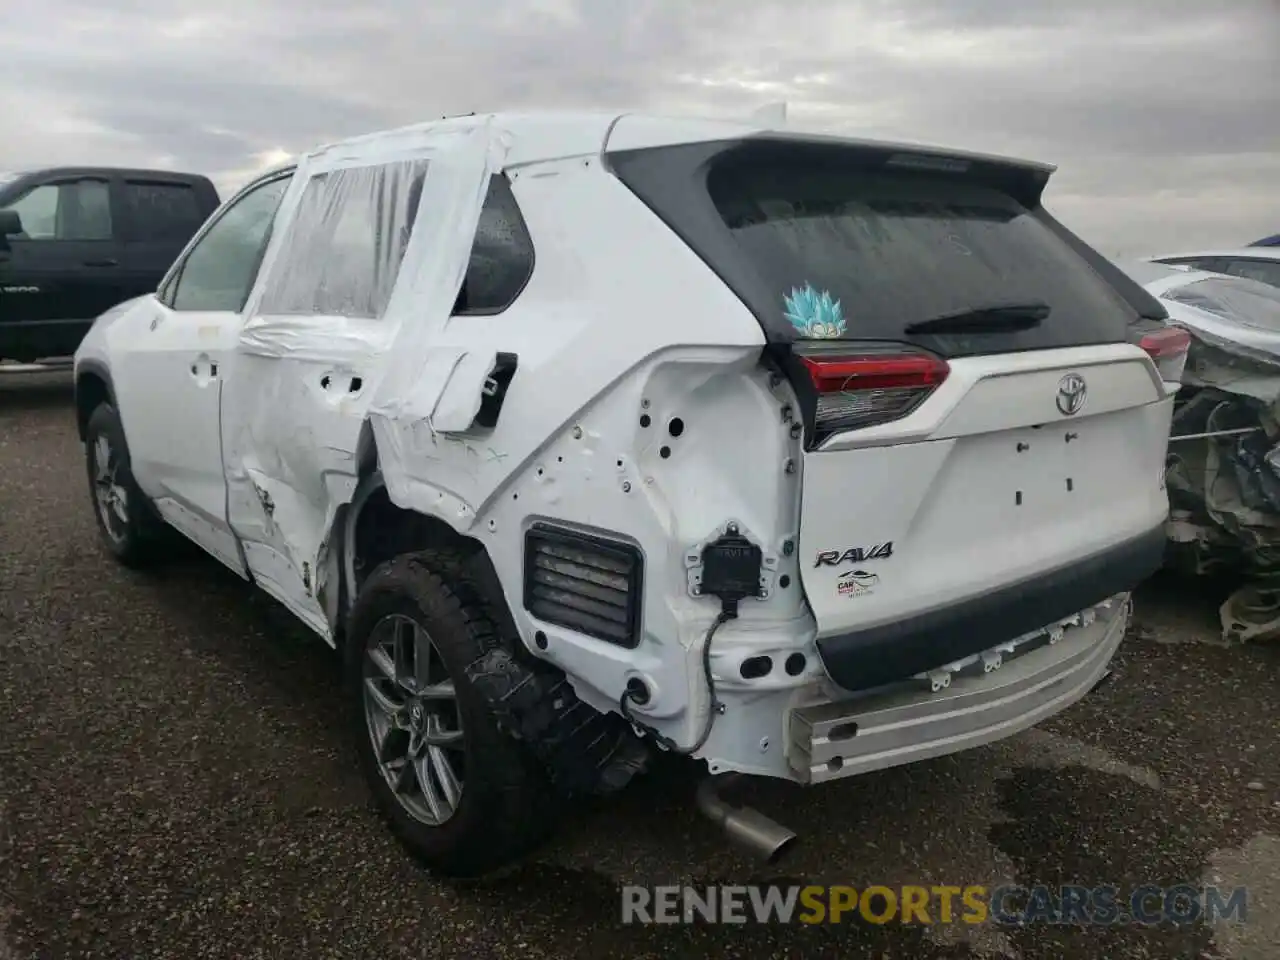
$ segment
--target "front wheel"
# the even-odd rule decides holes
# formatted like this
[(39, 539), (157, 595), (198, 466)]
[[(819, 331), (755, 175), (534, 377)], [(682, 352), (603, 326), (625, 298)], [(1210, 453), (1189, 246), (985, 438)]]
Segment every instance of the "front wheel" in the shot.
[(134, 481), (131, 471), (129, 456), (118, 414), (110, 404), (102, 403), (94, 410), (88, 421), (86, 432), (86, 465), (97, 525), (104, 544), (117, 560), (128, 567), (141, 567), (156, 559), (167, 531)]
[(363, 586), (352, 610), (347, 637), (347, 674), (359, 760), (378, 806), (400, 841), (427, 867), (447, 877), (476, 877), (511, 865), (533, 849), (553, 828), (552, 793), (547, 778), (525, 746), (501, 730), (490, 705), (466, 676), (467, 666), (501, 643), (492, 616), (460, 564), (444, 553), (428, 552), (397, 556), (374, 571)]

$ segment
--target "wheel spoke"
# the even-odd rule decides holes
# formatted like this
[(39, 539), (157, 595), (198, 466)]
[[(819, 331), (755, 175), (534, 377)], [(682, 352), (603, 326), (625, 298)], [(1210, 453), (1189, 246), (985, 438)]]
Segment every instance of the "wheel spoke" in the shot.
[(105, 436), (100, 436), (95, 439), (94, 450), (95, 475), (98, 481), (103, 482), (108, 481), (111, 475), (111, 451), (109, 442)]
[(417, 625), (405, 617), (396, 621), (394, 628), (394, 638), (393, 651), (395, 667), (395, 679), (398, 684), (409, 689), (414, 688)]
[(397, 794), (404, 795), (410, 793), (418, 779), (416, 765), (413, 758), (406, 755), (401, 766), (396, 773), (393, 788)]
[(396, 674), (394, 662), (381, 647), (374, 647), (368, 651), (368, 657), (384, 678), (394, 683), (396, 682)]
[(461, 786), (454, 771), (450, 760), (443, 750), (436, 746), (428, 746), (427, 753), (431, 767), (435, 774), (450, 810), (456, 809), (461, 793)]
[(376, 677), (365, 678), (365, 690), (367, 698), (390, 720), (394, 723), (400, 719), (405, 709), (405, 705), (395, 700), (386, 694), (380, 686), (381, 680)]
[(463, 731), (438, 730), (429, 731), (423, 735), (424, 742), (434, 747), (441, 748), (461, 748), (464, 742)]
[(111, 504), (113, 511), (120, 521), (124, 523), (128, 523), (127, 502), (127, 494), (123, 487), (117, 486), (111, 487)]
[(407, 758), (410, 742), (410, 736), (408, 732), (393, 725), (389, 725), (384, 733), (378, 746), (378, 758), (381, 763), (388, 764), (402, 758)]
[(420, 690), (420, 696), (425, 700), (433, 700), (450, 701), (456, 699), (456, 693), (453, 682), (449, 679), (437, 684), (426, 686)]
[(452, 810), (452, 806), (440, 791), (434, 782), (432, 764), (428, 755), (422, 753), (411, 761), (417, 769), (417, 777), (424, 801), (437, 824), (447, 819)]
[(435, 747), (456, 748), (463, 744), (463, 733), (461, 729), (454, 730), (446, 729), (439, 714), (428, 717), (422, 740), (427, 744)]

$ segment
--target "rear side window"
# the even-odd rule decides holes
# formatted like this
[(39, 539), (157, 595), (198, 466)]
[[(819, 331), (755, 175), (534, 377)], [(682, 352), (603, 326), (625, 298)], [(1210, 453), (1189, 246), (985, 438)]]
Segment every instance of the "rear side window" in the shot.
[(334, 316), (371, 319), (380, 318), (386, 310), (411, 233), (429, 163), (423, 159), (323, 172), (312, 176), (305, 188), (298, 209), (282, 242), (280, 259), (272, 270), (260, 309), (263, 314)]
[[(662, 206), (662, 177), (647, 174), (642, 196), (747, 302), (773, 340), (816, 339), (914, 342), (948, 356), (1003, 352), (1126, 341), (1134, 310), (1042, 217), (1037, 191), (1027, 189), (1020, 172), (968, 174), (963, 163), (945, 170), (893, 168), (866, 149), (839, 145), (749, 140), (710, 159), (699, 174), (714, 213), (698, 214), (693, 193)], [(906, 332), (914, 324), (991, 307), (1042, 304), (1043, 319), (1028, 328), (920, 334)], [(661, 157), (646, 161), (640, 154), (661, 154), (661, 149), (635, 152), (617, 168), (625, 183), (638, 162), (660, 171)]]
[(128, 180), (124, 186), (124, 204), (129, 216), (134, 239), (145, 242), (164, 242), (182, 246), (195, 234), (205, 219), (195, 190), (190, 184)]
[(454, 315), (485, 315), (501, 312), (513, 302), (526, 285), (534, 267), (534, 251), (532, 241), (507, 178), (499, 174), (492, 177), (479, 220), (464, 284), (454, 311)]
[(1250, 279), (1280, 287), (1280, 260), (1273, 261), (1248, 259), (1231, 261), (1227, 263), (1222, 272), (1241, 277)]

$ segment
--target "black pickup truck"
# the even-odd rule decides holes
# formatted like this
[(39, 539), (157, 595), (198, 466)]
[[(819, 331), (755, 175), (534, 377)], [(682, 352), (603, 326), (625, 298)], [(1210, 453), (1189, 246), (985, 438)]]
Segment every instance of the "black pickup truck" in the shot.
[(115, 304), (155, 290), (167, 269), (220, 202), (215, 187), (207, 177), (176, 172), (99, 167), (75, 167), (0, 173), (0, 359), (24, 362), (72, 355), (95, 318)]

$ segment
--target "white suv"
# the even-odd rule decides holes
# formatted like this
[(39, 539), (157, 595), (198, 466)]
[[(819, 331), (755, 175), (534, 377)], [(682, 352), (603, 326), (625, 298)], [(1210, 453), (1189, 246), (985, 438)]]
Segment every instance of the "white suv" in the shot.
[[(100, 318), (76, 356), (77, 409), (99, 521), (107, 548), (127, 565), (156, 561), (171, 527), (280, 601), (346, 657), (359, 758), (394, 831), (432, 868), (474, 876), (510, 863), (546, 834), (564, 797), (617, 790), (659, 749), (695, 756), (714, 774), (757, 774), (811, 784), (960, 750), (1012, 734), (1070, 705), (1101, 680), (1127, 626), (1128, 591), (1160, 564), (1166, 508), (1163, 469), (1172, 398), (1187, 343), (1154, 300), (1049, 216), (1039, 202), (1052, 167), (994, 157), (781, 132), (740, 124), (612, 114), (460, 117), (333, 144), (247, 186), (213, 215), (152, 294)], [(712, 776), (698, 799), (735, 839), (771, 858), (795, 838), (786, 828), (721, 801)]]

